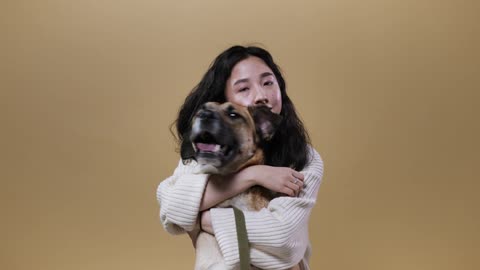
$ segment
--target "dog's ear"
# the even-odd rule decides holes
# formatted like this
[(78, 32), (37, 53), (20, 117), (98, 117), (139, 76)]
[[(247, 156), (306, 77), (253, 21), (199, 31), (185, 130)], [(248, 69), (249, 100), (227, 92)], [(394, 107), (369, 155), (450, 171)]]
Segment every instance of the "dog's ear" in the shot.
[(180, 153), (182, 160), (191, 159), (195, 157), (195, 151), (193, 147), (192, 143), (190, 139), (190, 133), (187, 133), (183, 135), (183, 140), (181, 144), (180, 151)]
[(249, 106), (248, 109), (255, 123), (256, 129), (257, 132), (262, 139), (266, 141), (270, 140), (279, 126), (282, 120), (282, 116), (278, 114), (272, 113), (269, 107), (263, 106)]

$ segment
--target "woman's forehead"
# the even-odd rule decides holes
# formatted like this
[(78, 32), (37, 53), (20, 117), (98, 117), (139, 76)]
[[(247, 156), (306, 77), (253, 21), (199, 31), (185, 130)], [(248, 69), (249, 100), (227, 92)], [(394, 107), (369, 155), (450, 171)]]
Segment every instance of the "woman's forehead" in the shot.
[(251, 77), (261, 76), (266, 74), (273, 75), (272, 71), (264, 61), (257, 57), (251, 56), (237, 63), (232, 70), (231, 74), (230, 79), (238, 80), (242, 80), (247, 79)]

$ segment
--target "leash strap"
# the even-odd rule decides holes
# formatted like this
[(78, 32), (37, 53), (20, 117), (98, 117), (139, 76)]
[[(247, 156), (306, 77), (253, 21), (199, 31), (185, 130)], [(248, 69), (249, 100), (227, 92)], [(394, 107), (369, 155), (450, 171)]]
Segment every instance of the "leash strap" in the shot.
[(240, 270), (250, 270), (250, 261), (249, 246), (248, 237), (246, 229), (245, 220), (243, 212), (235, 207), (233, 207), (235, 219), (237, 235), (239, 252), (240, 266)]

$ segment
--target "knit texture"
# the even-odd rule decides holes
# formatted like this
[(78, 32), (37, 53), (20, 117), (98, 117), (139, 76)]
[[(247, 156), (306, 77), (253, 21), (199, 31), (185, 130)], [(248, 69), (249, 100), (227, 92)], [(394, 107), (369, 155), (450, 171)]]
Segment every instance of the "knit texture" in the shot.
[[(298, 197), (292, 197), (284, 196), (273, 199), (267, 207), (258, 212), (244, 211), (245, 220), (250, 247), (251, 264), (263, 269), (287, 269), (301, 262), (304, 268), (308, 270), (308, 261), (311, 253), (308, 234), (308, 222), (311, 211), (316, 201), (317, 194), (323, 177), (323, 162), (317, 151), (310, 147), (310, 160), (302, 172), (305, 176), (303, 189)], [(207, 174), (194, 174), (196, 162), (185, 165), (180, 161), (173, 175), (161, 182), (157, 190), (157, 196), (160, 206), (160, 219), (165, 229), (172, 234), (178, 234), (193, 230), (197, 219), (201, 200), (208, 178)], [(232, 208), (211, 208), (212, 226), (226, 263), (230, 270), (239, 266), (239, 254), (234, 214)]]

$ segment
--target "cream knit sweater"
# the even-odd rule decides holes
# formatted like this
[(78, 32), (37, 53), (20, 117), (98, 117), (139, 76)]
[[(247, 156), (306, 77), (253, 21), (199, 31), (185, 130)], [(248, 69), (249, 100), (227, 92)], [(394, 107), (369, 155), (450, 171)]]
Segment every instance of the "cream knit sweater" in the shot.
[[(247, 232), (250, 245), (250, 255), (252, 264), (262, 269), (287, 269), (301, 262), (304, 269), (309, 269), (308, 262), (311, 252), (308, 234), (308, 222), (310, 214), (315, 202), (323, 174), (323, 162), (316, 150), (310, 147), (310, 160), (302, 172), (305, 177), (303, 190), (298, 197), (279, 197), (272, 200), (267, 207), (258, 212), (244, 211)], [(157, 198), (160, 205), (160, 218), (165, 230), (172, 234), (180, 234), (193, 229), (197, 220), (201, 200), (208, 178), (208, 174), (194, 174), (195, 161), (185, 165), (180, 161), (172, 176), (161, 182), (157, 190)], [(232, 270), (239, 265), (239, 255), (234, 215), (232, 208), (211, 208), (211, 214), (213, 229), (226, 263)]]

